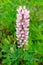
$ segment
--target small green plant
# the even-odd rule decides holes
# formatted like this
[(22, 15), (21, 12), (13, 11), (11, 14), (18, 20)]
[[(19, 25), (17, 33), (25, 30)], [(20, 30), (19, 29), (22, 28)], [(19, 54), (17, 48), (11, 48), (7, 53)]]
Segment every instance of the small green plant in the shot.
[[(0, 0), (0, 65), (43, 65), (43, 0)], [(20, 48), (18, 48), (18, 42), (16, 36), (16, 18), (17, 20), (16, 16), (17, 12), (17, 8), (20, 6), (24, 6), (25, 4), (26, 8), (26, 9), (30, 10), (30, 22), (29, 29), (29, 33), (28, 38), (29, 36), (28, 41), (28, 45), (27, 46), (25, 45), (24, 47)]]

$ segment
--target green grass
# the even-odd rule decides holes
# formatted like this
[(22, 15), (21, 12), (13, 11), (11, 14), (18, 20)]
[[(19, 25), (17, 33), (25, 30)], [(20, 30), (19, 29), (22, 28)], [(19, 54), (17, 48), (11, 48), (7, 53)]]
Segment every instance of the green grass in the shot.
[[(0, 0), (0, 65), (43, 65), (43, 0)], [(16, 11), (19, 6), (24, 6), (24, 4), (29, 11), (30, 9), (30, 24), (29, 28), (30, 34), (29, 32), (28, 46), (26, 46), (23, 48), (17, 48), (17, 44), (16, 33), (16, 17), (17, 11)], [(23, 50), (26, 49), (28, 50)]]

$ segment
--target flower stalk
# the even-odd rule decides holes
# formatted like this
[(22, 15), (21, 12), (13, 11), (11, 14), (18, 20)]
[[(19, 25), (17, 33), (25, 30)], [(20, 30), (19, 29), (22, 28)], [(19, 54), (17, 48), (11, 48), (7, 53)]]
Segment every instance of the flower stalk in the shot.
[(17, 15), (16, 26), (17, 24), (16, 33), (18, 42), (19, 40), (20, 47), (25, 46), (23, 45), (27, 44), (28, 38), (29, 28), (28, 30), (29, 24), (29, 16), (30, 18), (29, 12), (26, 8), (24, 5), (24, 7), (20, 6), (17, 10), (18, 14)]

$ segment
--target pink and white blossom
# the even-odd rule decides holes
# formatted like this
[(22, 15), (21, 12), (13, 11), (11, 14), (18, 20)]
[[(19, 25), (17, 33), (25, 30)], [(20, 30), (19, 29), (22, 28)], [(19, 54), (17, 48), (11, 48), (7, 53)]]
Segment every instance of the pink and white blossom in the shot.
[(29, 31), (28, 26), (29, 28), (29, 24), (30, 18), (29, 20), (30, 14), (29, 16), (30, 11), (25, 8), (27, 7), (23, 6), (24, 7), (20, 6), (17, 10), (18, 14), (17, 15), (16, 25), (17, 25), (16, 31), (17, 39), (19, 42), (20, 46), (18, 47), (21, 47), (26, 44), (27, 44)]

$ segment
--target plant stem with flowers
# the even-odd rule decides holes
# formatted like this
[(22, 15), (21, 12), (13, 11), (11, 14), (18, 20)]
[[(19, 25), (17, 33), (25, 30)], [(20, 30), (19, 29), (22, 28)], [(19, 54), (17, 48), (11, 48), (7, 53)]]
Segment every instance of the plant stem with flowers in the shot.
[(18, 14), (17, 15), (16, 25), (17, 25), (16, 31), (17, 39), (19, 42), (20, 46), (17, 47), (21, 47), (27, 44), (28, 38), (29, 28), (28, 30), (29, 22), (30, 19), (28, 18), (30, 17), (29, 12), (24, 5), (23, 8), (21, 5), (17, 10)]

